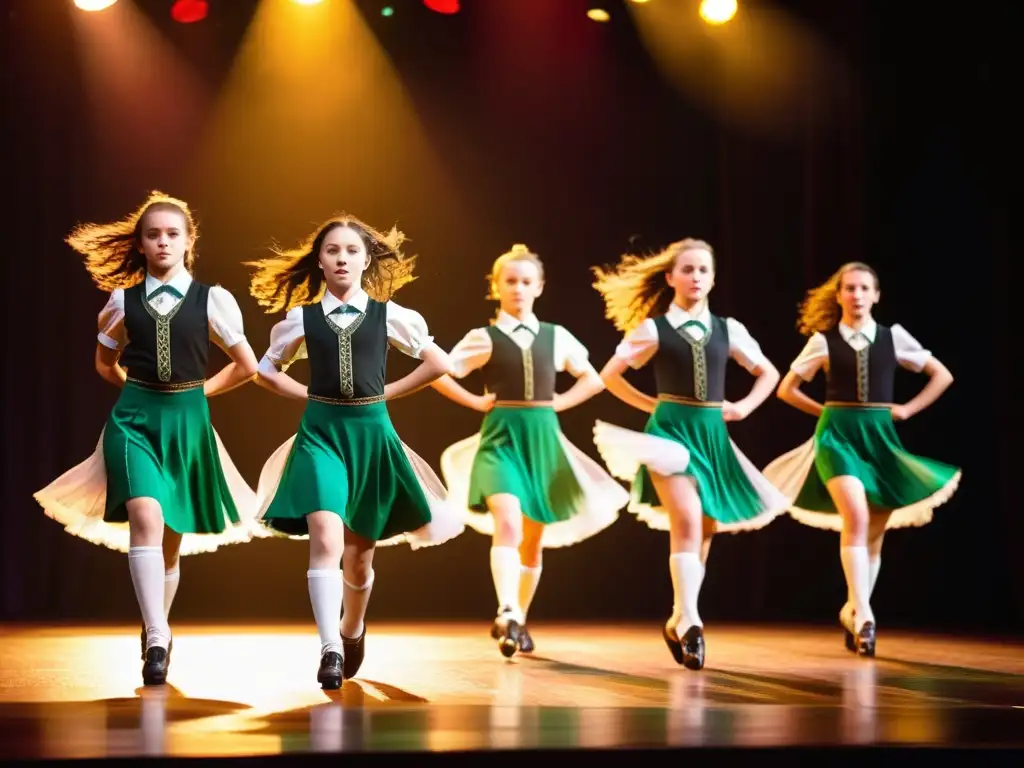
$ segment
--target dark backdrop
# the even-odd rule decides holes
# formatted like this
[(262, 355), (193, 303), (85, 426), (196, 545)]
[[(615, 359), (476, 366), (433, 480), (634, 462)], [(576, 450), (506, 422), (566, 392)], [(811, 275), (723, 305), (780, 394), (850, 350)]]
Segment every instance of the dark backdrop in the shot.
[[(428, 137), (464, 202), (460, 220), (438, 215), (430, 195), (340, 185), (311, 210), (290, 211), (289, 199), (307, 179), (277, 176), (233, 210), (231, 174), (203, 186), (171, 163), (128, 166), (82, 129), (90, 109), (74, 44), (71, 5), (15, 0), (5, 3), (4, 134), (6, 205), (7, 353), (4, 368), (5, 443), (0, 618), (14, 620), (134, 619), (137, 611), (124, 557), (71, 537), (43, 515), (30, 494), (90, 454), (117, 393), (92, 371), (96, 315), (104, 301), (61, 238), (78, 221), (120, 218), (153, 187), (186, 197), (197, 212), (232, 211), (206, 219), (198, 277), (232, 288), (242, 307), (253, 348), (262, 355), (272, 323), (247, 295), (244, 261), (274, 239), (291, 240), (340, 207), (384, 226), (400, 220), (421, 256), (420, 278), (397, 297), (422, 312), (445, 348), (494, 312), (483, 296), (489, 262), (514, 242), (526, 242), (546, 259), (549, 286), (536, 307), (542, 318), (566, 325), (587, 345), (598, 368), (613, 351), (618, 336), (606, 320), (587, 268), (631, 248), (652, 249), (684, 236), (705, 237), (717, 247), (719, 271), (712, 308), (743, 321), (782, 371), (803, 345), (793, 326), (799, 298), (844, 261), (861, 257), (877, 267), (884, 283), (878, 321), (903, 324), (954, 371), (955, 385), (933, 408), (898, 429), (910, 449), (963, 466), (962, 488), (926, 528), (890, 533), (874, 603), (883, 625), (1002, 631), (1020, 630), (1024, 595), (1019, 555), (1024, 543), (1008, 457), (1017, 414), (1007, 381), (1017, 368), (1008, 341), (1007, 109), (1008, 11), (998, 3), (977, 19), (963, 6), (893, 11), (891, 3), (786, 3), (779, 5), (811, 27), (841, 73), (830, 80), (809, 71), (786, 120), (758, 129), (670, 85), (658, 72), (618, 2), (612, 24), (596, 25), (584, 18), (585, 2), (542, 0), (466, 0), (462, 14), (443, 18), (412, 2), (395, 4), (401, 13), (384, 21), (375, 2), (358, 3), (400, 74)], [(763, 531), (716, 539), (701, 599), (707, 621), (833, 621), (844, 591), (836, 536), (781, 518)], [(671, 606), (666, 537), (624, 515), (612, 528), (573, 549), (549, 551), (533, 615), (538, 619), (661, 619)], [(307, 619), (305, 543), (265, 540), (184, 560), (177, 619)], [(371, 614), (379, 618), (488, 618), (494, 608), (485, 537), (469, 531), (444, 547), (413, 553), (404, 548), (381, 550)], [(245, 477), (255, 485), (262, 462), (296, 428), (302, 407), (250, 386), (211, 402), (214, 422)], [(444, 447), (476, 430), (479, 417), (427, 391), (392, 406), (402, 437), (435, 467)], [(814, 421), (774, 399), (731, 432), (739, 445), (759, 467), (810, 437)], [(216, 93), (255, 3), (213, 3), (202, 75)], [(645, 418), (605, 393), (562, 417), (567, 437), (596, 457), (590, 434), (595, 417), (639, 429)], [(166, 20), (166, 1), (140, 3), (181, 51), (198, 31)], [(316, 150), (356, 157), (366, 150), (339, 125), (335, 140)], [(899, 395), (909, 398), (925, 381), (906, 373), (898, 381)], [(741, 397), (751, 379), (733, 367), (729, 394)], [(396, 354), (389, 369), (392, 378), (410, 369)], [(269, 227), (286, 210), (289, 230)], [(707, 78), (722, 76), (710, 57)], [(650, 389), (648, 371), (635, 380)]]

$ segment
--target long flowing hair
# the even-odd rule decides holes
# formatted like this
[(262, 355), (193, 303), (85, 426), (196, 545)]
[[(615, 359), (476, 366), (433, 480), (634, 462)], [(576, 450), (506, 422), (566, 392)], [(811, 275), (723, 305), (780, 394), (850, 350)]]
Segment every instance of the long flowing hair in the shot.
[(679, 256), (689, 250), (706, 250), (714, 256), (711, 246), (702, 240), (689, 238), (672, 243), (657, 253), (645, 256), (630, 254), (623, 255), (615, 267), (591, 267), (596, 279), (592, 286), (602, 295), (606, 309), (605, 315), (620, 332), (626, 333), (641, 325), (647, 318), (664, 313), (671, 302), (672, 293), (665, 276), (672, 271)]
[(108, 223), (87, 223), (77, 225), (64, 241), (84, 258), (85, 266), (93, 281), (99, 288), (109, 292), (119, 288), (127, 288), (140, 282), (145, 278), (147, 266), (145, 255), (141, 251), (141, 235), (146, 215), (158, 211), (170, 211), (179, 213), (184, 218), (186, 231), (190, 239), (190, 246), (184, 257), (185, 268), (191, 273), (197, 256), (196, 245), (199, 235), (196, 223), (187, 203), (158, 191), (152, 191), (144, 203), (133, 212), (121, 220)]
[(826, 332), (837, 324), (841, 318), (842, 311), (838, 301), (843, 275), (851, 271), (865, 271), (873, 276), (876, 290), (881, 290), (878, 276), (874, 269), (865, 263), (856, 261), (844, 264), (823, 283), (807, 292), (806, 296), (799, 306), (797, 328), (802, 335), (810, 336), (817, 332)]
[(353, 216), (342, 214), (328, 220), (293, 249), (282, 250), (273, 248), (274, 256), (244, 264), (257, 268), (250, 280), (250, 294), (270, 313), (317, 302), (323, 297), (327, 285), (326, 276), (320, 267), (319, 256), (325, 239), (330, 232), (339, 227), (347, 227), (355, 231), (363, 241), (370, 261), (362, 276), (362, 287), (370, 297), (378, 301), (386, 301), (399, 289), (415, 279), (413, 272), (417, 257), (404, 255), (400, 249), (406, 237), (394, 227), (386, 233), (376, 230)]

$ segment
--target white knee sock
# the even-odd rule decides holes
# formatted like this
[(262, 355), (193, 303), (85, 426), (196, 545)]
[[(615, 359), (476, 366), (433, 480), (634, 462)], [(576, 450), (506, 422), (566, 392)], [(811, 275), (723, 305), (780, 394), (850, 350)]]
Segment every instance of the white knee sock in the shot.
[(130, 571), (138, 603), (147, 631), (147, 647), (159, 646), (167, 648), (170, 641), (170, 631), (164, 608), (164, 559), (162, 546), (149, 547), (130, 547), (128, 555)]
[(519, 599), (519, 606), (522, 612), (524, 623), (537, 588), (542, 572), (542, 566), (530, 567), (524, 565), (521, 568), (518, 591)]
[(841, 547), (841, 560), (855, 614), (854, 621), (854, 632), (858, 632), (865, 622), (875, 620), (870, 604), (871, 578), (868, 550), (866, 546)]
[(490, 553), (491, 570), (498, 602), (499, 610), (510, 609), (513, 615), (517, 620), (522, 621), (522, 614), (518, 599), (521, 565), (519, 552), (516, 547), (500, 546), (492, 546)]
[(180, 582), (180, 567), (176, 567), (170, 571), (165, 571), (164, 582), (164, 606), (165, 616), (169, 618), (169, 614)]
[(321, 654), (331, 651), (341, 653), (340, 617), (342, 604), (342, 573), (340, 569), (309, 569), (307, 573), (309, 595), (322, 646)]
[(364, 628), (364, 620), (374, 580), (375, 572), (371, 569), (365, 583), (361, 586), (352, 584), (348, 580), (344, 580), (344, 608), (341, 621), (340, 630), (342, 636), (350, 640), (356, 640), (362, 635)]
[(698, 610), (698, 600), (705, 570), (699, 553), (683, 552), (670, 555), (669, 564), (674, 593), (674, 609), (671, 621), (677, 628), (677, 632), (680, 636), (692, 626), (703, 626)]

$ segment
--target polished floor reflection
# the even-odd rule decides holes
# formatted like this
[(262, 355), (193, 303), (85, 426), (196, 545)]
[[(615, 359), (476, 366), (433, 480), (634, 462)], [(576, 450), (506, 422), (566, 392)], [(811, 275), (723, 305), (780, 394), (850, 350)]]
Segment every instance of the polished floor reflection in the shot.
[(0, 629), (0, 759), (126, 756), (253, 756), (308, 752), (404, 752), (547, 748), (758, 747), (885, 745), (964, 747), (1016, 747), (1024, 745), (1024, 644), (886, 633), (880, 637), (876, 660), (858, 659), (844, 651), (840, 634), (830, 629), (708, 628), (708, 667), (699, 674), (674, 666), (655, 626), (535, 626), (536, 653), (504, 660), (482, 625), (370, 625), (366, 660), (358, 678), (332, 694), (320, 690), (315, 681), (319, 644), (312, 626), (177, 626), (169, 684), (160, 689), (142, 689), (137, 628), (29, 627)]

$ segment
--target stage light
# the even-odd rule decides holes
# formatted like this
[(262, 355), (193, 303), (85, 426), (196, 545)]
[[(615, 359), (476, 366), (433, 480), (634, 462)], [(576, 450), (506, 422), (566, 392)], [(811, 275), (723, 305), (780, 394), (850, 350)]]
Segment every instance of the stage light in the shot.
[(592, 20), (599, 22), (606, 22), (610, 20), (610, 16), (606, 10), (598, 8), (594, 8), (587, 11), (587, 16)]
[(459, 0), (423, 0), (424, 5), (431, 10), (443, 14), (456, 14), (460, 9), (460, 5)]
[(306, 6), (310, 6), (318, 4), (323, 0), (293, 0), (295, 3)]
[(631, 0), (633, 3), (638, 4), (643, 4), (649, 1), (647, 0)]
[(394, 13), (394, 8), (390, 6), (384, 6), (381, 10), (381, 15), (385, 17), (391, 17)]
[(737, 4), (736, 0), (702, 0), (699, 11), (701, 17), (708, 23), (714, 25), (724, 24), (733, 18), (737, 10)]
[(118, 0), (74, 0), (75, 6), (84, 11), (101, 11), (115, 4)]
[(171, 16), (176, 22), (183, 23), (192, 23), (200, 21), (206, 17), (208, 12), (208, 3), (204, 0), (176, 0), (171, 9)]

